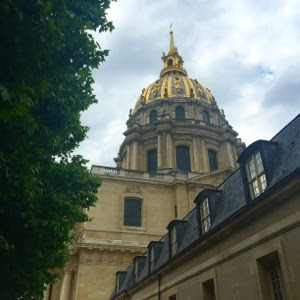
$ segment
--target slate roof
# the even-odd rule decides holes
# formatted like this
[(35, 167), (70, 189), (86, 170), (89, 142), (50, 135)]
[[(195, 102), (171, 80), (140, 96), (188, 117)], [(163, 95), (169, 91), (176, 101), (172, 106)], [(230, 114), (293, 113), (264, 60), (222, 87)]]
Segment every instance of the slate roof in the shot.
[[(300, 115), (299, 115), (287, 125), (271, 140), (272, 151), (266, 152), (267, 166), (268, 164), (269, 180), (268, 185), (265, 191), (251, 202), (253, 203), (262, 198), (266, 192), (270, 190), (276, 185), (293, 176), (299, 176), (300, 172)], [(210, 210), (212, 214), (212, 222), (210, 230), (215, 229), (220, 226), (234, 215), (239, 213), (248, 205), (241, 169), (239, 169), (223, 182), (216, 190), (221, 191), (219, 200), (210, 202)], [(200, 234), (198, 217), (196, 207), (183, 219), (186, 223), (183, 233), (178, 242), (179, 244), (175, 257), (179, 256), (182, 251), (194, 243), (201, 243), (205, 235)], [(152, 274), (149, 270), (149, 253), (147, 252), (143, 261), (143, 265), (140, 273), (137, 282), (133, 282), (133, 263), (126, 270), (126, 277), (118, 292), (115, 289), (110, 299), (114, 299), (119, 294), (129, 290)], [(167, 233), (160, 241), (162, 242), (160, 254), (156, 262), (155, 269), (151, 272), (154, 272), (171, 260), (170, 255), (169, 235)], [(266, 141), (257, 141), (245, 149), (241, 156), (257, 146), (257, 144), (266, 143)]]

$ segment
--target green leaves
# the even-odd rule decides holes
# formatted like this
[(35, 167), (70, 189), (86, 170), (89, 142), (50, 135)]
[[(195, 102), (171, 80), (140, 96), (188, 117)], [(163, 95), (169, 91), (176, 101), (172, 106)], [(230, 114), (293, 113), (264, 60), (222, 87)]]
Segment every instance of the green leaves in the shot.
[(0, 282), (0, 299), (41, 299), (43, 293), (44, 285), (54, 281), (57, 277), (56, 271), (68, 260), (68, 246), (71, 241), (70, 231), (77, 222), (87, 221), (87, 215), (82, 211), (96, 202), (100, 180), (90, 176), (85, 166), (86, 162), (81, 156), (73, 156), (73, 151), (86, 136), (87, 128), (81, 124), (80, 113), (97, 100), (92, 92), (92, 69), (98, 67), (108, 54), (108, 50), (102, 50), (88, 30), (108, 31), (113, 29), (112, 23), (106, 20), (106, 11), (110, 4), (110, 0), (70, 1), (2, 0), (0, 6), (0, 134), (1, 138), (0, 149), (0, 259), (1, 263)]

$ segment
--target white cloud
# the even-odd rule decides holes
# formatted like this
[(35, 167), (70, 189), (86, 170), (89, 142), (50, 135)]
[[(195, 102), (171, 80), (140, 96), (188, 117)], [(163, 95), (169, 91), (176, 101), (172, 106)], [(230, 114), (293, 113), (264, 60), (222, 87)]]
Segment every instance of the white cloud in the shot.
[(117, 156), (119, 146), (124, 138), (122, 134), (126, 127), (129, 109), (133, 107), (142, 89), (158, 78), (161, 67), (161, 52), (168, 52), (168, 39), (169, 23), (173, 23), (175, 43), (185, 62), (185, 66), (190, 77), (195, 78), (210, 89), (216, 98), (220, 108), (224, 109), (229, 123), (240, 133), (240, 137), (248, 144), (260, 138), (269, 139), (299, 112), (300, 54), (300, 3), (296, 0), (262, 0), (258, 1), (246, 0), (235, 1), (223, 0), (210, 1), (206, 0), (167, 1), (151, 0), (122, 0), (113, 3), (108, 18), (112, 20), (116, 28), (112, 33), (95, 35), (102, 48), (111, 50), (109, 57), (95, 73), (95, 92), (100, 102), (82, 115), (83, 124), (91, 127), (88, 140), (84, 141), (78, 151), (93, 164), (115, 166), (113, 158)]

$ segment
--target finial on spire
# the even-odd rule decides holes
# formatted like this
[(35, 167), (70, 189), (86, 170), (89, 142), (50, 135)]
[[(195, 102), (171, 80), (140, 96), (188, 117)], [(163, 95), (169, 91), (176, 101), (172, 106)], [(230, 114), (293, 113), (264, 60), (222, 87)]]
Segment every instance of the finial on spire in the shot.
[(169, 51), (171, 51), (175, 49), (175, 46), (173, 34), (173, 26), (171, 22), (170, 27), (170, 47)]

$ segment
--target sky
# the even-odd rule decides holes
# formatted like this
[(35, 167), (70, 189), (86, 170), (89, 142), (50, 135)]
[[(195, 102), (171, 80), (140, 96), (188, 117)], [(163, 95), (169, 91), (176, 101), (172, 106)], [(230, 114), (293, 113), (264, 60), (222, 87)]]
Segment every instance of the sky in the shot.
[(81, 115), (82, 124), (90, 127), (87, 138), (76, 151), (90, 161), (88, 166), (95, 165), (116, 167), (113, 158), (117, 157), (120, 145), (124, 139), (123, 133), (126, 129), (129, 111), (133, 107), (142, 90), (157, 79), (162, 68), (161, 52), (168, 52), (170, 24), (173, 24), (175, 45), (184, 61), (184, 66), (190, 78), (197, 79), (201, 84), (210, 89), (220, 108), (224, 110), (229, 123), (247, 145), (258, 139), (270, 139), (300, 112), (300, 0), (212, 0), (120, 0), (112, 3), (107, 16), (108, 20), (113, 21), (115, 29), (112, 33), (94, 34), (102, 49), (110, 49), (109, 56), (99, 69), (94, 71), (94, 91), (99, 101)]

